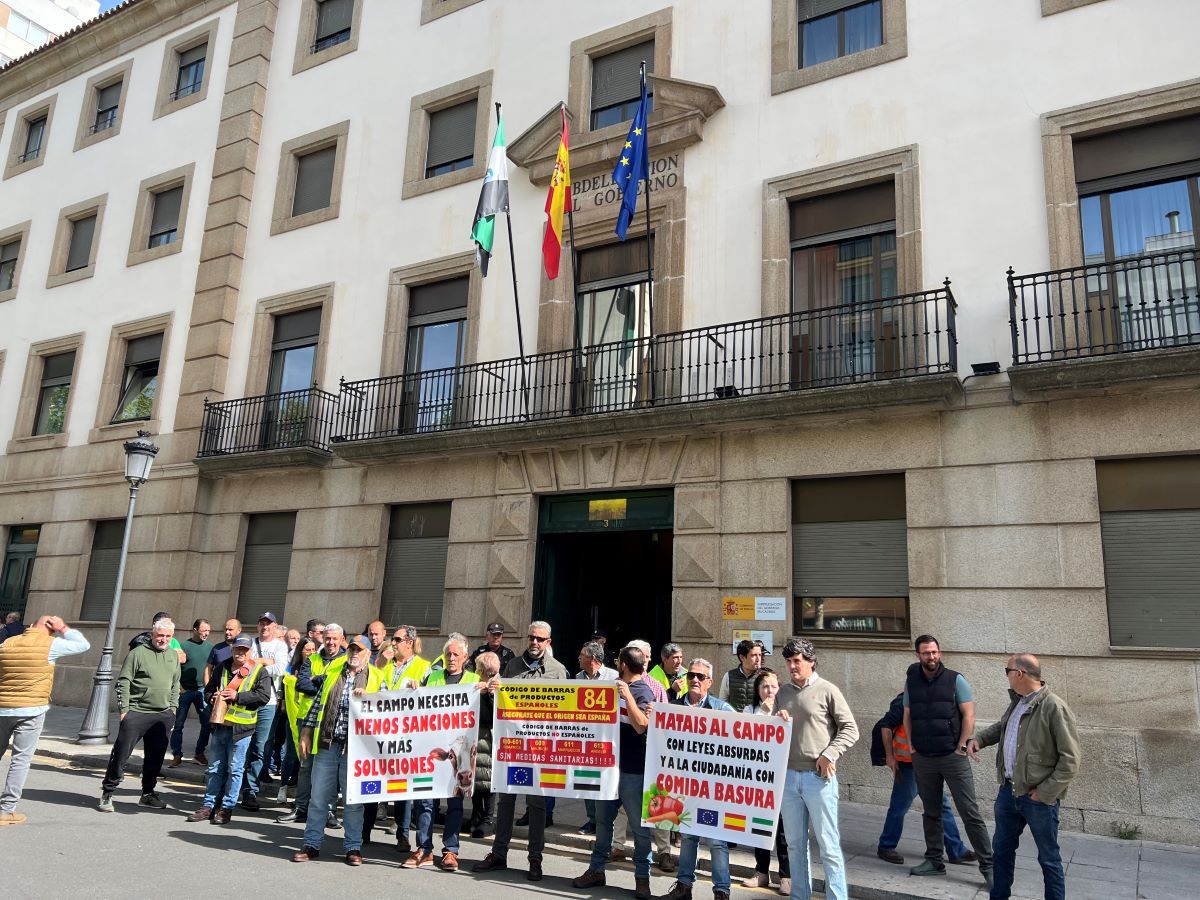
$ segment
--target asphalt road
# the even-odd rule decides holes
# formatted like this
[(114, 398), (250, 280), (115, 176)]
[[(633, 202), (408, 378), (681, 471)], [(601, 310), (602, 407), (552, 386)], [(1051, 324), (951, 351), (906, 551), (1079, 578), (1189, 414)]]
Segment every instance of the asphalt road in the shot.
[[(584, 855), (549, 849), (544, 864), (546, 878), (536, 885), (525, 880), (523, 847), (514, 847), (508, 859), (518, 867), (491, 877), (427, 869), (402, 871), (392, 835), (378, 833), (382, 842), (364, 848), (364, 865), (356, 870), (344, 865), (340, 831), (327, 831), (321, 859), (300, 865), (290, 862), (291, 853), (300, 846), (301, 826), (274, 823), (278, 808), (266, 807), (259, 813), (238, 812), (229, 826), (187, 823), (184, 816), (198, 806), (198, 787), (166, 781), (158, 788), (169, 809), (157, 810), (138, 807), (138, 777), (128, 775), (115, 797), (116, 814), (97, 812), (101, 773), (61, 766), (38, 757), (31, 770), (19, 808), (30, 819), (25, 825), (0, 827), (0, 896), (17, 900), (111, 898), (146, 896), (258, 896), (293, 900), (339, 896), (381, 896), (379, 892), (412, 891), (422, 900), (459, 900), (557, 897), (596, 900), (632, 897), (633, 873), (627, 862), (609, 868), (609, 886), (585, 892), (571, 888), (570, 880), (587, 869)], [(490, 844), (467, 839), (461, 847), (465, 869), (485, 855)], [(669, 891), (671, 876), (657, 875), (651, 879), (655, 896)], [(695, 900), (709, 900), (712, 888), (706, 878), (695, 885)], [(747, 899), (766, 892), (739, 890), (733, 892)]]

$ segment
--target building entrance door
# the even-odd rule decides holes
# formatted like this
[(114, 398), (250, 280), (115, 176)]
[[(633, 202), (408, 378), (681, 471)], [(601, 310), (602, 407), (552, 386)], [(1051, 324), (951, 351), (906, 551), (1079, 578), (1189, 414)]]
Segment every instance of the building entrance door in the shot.
[(555, 654), (572, 672), (578, 670), (578, 650), (596, 628), (606, 631), (613, 655), (632, 638), (650, 641), (654, 655), (671, 636), (673, 490), (542, 497), (539, 511), (539, 532), (533, 616), (552, 625)]

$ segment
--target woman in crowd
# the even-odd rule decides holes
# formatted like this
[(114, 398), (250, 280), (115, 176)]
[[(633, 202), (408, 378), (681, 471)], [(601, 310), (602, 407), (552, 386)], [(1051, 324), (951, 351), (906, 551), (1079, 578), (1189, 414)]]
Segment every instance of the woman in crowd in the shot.
[[(754, 696), (758, 699), (756, 704), (746, 706), (743, 712), (760, 715), (777, 715), (776, 698), (780, 687), (778, 674), (770, 668), (763, 667), (758, 670), (754, 684)], [(780, 882), (778, 890), (781, 895), (789, 896), (791, 892), (790, 867), (786, 840), (781, 820), (777, 829), (775, 841), (776, 851), (779, 860)], [(771, 854), (769, 849), (755, 848), (755, 872), (744, 880), (742, 884), (746, 887), (767, 887), (770, 883), (769, 873)]]
[(301, 638), (297, 644), (286, 673), (283, 678), (284, 703), (288, 727), (288, 738), (285, 742), (285, 749), (277, 799), (279, 803), (287, 803), (287, 789), (296, 785), (299, 772), (300, 761), (298, 755), (298, 724), (310, 708), (314, 698), (300, 693), (296, 689), (297, 676), (307, 658), (319, 648), (317, 642), (308, 636)]

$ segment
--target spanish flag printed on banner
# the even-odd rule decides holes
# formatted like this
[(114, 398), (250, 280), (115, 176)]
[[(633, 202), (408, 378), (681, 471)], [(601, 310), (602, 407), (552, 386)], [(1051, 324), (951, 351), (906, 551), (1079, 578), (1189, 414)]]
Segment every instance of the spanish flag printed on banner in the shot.
[(572, 204), (568, 143), (568, 127), (564, 108), (560, 107), (562, 118), (562, 133), (544, 210), (547, 216), (542, 249), (545, 269), (548, 279), (553, 280), (558, 275), (563, 239), (563, 223), (564, 213)]

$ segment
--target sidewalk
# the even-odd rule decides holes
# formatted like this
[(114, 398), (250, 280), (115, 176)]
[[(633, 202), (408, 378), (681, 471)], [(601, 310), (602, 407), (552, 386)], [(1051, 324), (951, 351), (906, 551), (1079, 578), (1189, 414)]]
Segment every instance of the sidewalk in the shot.
[[(1067, 895), (1075, 900), (1192, 900), (1200, 895), (1200, 848), (1061, 832), (1060, 841), (1067, 878)], [(840, 805), (840, 826), (851, 896), (863, 900), (986, 900), (987, 895), (977, 868), (948, 865), (946, 878), (918, 878), (908, 875), (908, 866), (921, 862), (924, 848), (919, 811), (909, 814), (898, 850), (906, 857), (906, 866), (889, 865), (876, 857), (875, 850), (885, 811), (882, 807), (844, 802)], [(83, 709), (56, 706), (48, 712), (37, 755), (66, 761), (76, 767), (104, 770), (111, 747), (107, 745), (80, 746), (74, 742), (84, 714)], [(556, 803), (554, 827), (547, 834), (547, 844), (578, 854), (590, 849), (592, 838), (574, 833), (586, 818), (581, 800), (563, 800)], [(1017, 876), (1013, 888), (1013, 900), (1030, 900), (1043, 896), (1041, 876), (1032, 839), (1026, 834), (1017, 858)], [(165, 779), (198, 785), (203, 783), (203, 770), (190, 759), (199, 726), (191, 716), (184, 737), (185, 762), (177, 769), (164, 769)], [(735, 892), (744, 898), (752, 890), (738, 887), (738, 882), (753, 871), (753, 853), (745, 848), (734, 848), (731, 857)], [(823, 876), (813, 848), (814, 889), (823, 889)], [(126, 775), (140, 771), (141, 747), (134, 754)], [(774, 890), (753, 889), (755, 896), (778, 897)], [(113, 715), (110, 737), (115, 737), (118, 719)], [(700, 868), (707, 873), (706, 859)]]

